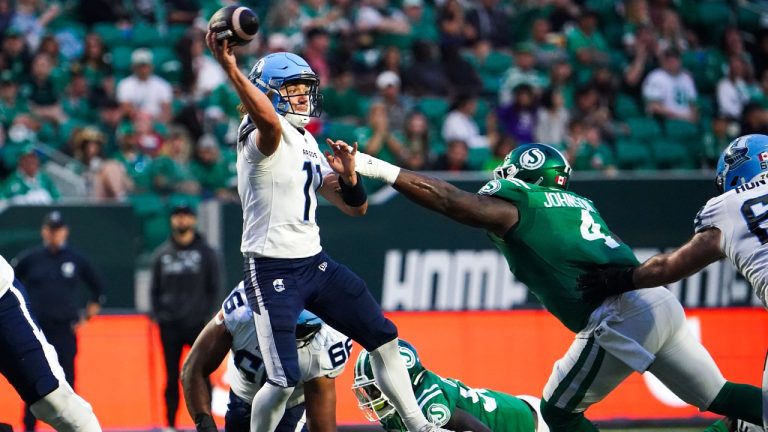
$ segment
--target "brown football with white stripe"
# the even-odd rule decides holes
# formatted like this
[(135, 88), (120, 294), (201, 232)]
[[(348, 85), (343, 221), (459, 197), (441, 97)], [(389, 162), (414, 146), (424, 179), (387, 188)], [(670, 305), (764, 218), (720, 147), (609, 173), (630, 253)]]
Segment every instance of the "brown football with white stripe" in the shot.
[(209, 20), (208, 28), (215, 36), (217, 41), (227, 40), (230, 46), (237, 46), (246, 45), (252, 41), (257, 35), (259, 28), (259, 22), (258, 17), (249, 7), (234, 5), (220, 8)]

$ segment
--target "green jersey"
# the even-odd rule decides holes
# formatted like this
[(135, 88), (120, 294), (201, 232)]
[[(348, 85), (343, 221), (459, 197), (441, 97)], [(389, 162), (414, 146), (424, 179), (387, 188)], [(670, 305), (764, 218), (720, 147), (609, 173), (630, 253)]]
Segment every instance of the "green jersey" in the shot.
[[(443, 426), (449, 421), (455, 409), (460, 409), (470, 414), (494, 432), (535, 432), (534, 414), (528, 404), (513, 396), (491, 390), (470, 388), (461, 382), (451, 378), (443, 378), (425, 369), (414, 380), (414, 393), (423, 413), (428, 420), (439, 426)], [(386, 431), (407, 431), (399, 415), (391, 415), (383, 419), (381, 423)]]
[(577, 277), (598, 265), (634, 266), (639, 264), (631, 249), (610, 231), (590, 200), (568, 191), (555, 188), (537, 186), (515, 179), (489, 181), (478, 193), (499, 198), (515, 204), (519, 212), (519, 223), (502, 238), (490, 233), (490, 238), (505, 257), (511, 270), (520, 281), (524, 283), (549, 311), (571, 330), (577, 332), (584, 328), (592, 311), (599, 305), (584, 302), (576, 288)]

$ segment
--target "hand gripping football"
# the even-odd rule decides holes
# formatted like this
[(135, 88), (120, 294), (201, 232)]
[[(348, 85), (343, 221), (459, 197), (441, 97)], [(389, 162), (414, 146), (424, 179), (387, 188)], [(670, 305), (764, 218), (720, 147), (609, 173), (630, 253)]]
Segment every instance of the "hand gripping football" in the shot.
[(224, 40), (228, 41), (229, 46), (237, 46), (246, 45), (252, 41), (256, 36), (260, 27), (258, 16), (250, 9), (243, 6), (231, 5), (220, 9), (210, 18), (208, 26), (209, 31), (215, 35), (216, 40), (220, 43)]

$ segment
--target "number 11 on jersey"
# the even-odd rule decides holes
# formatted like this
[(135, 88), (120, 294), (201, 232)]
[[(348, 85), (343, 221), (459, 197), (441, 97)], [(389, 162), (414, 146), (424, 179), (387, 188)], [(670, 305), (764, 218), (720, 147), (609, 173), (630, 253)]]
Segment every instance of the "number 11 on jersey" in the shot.
[(305, 161), (303, 165), (303, 169), (307, 174), (307, 178), (304, 187), (304, 194), (305, 198), (303, 219), (306, 223), (310, 221), (310, 213), (312, 198), (310, 195), (310, 188), (314, 182), (314, 175), (316, 170), (318, 178), (318, 184), (315, 190), (321, 187), (323, 182), (320, 165), (316, 164), (315, 163), (313, 172), (313, 165), (311, 161)]

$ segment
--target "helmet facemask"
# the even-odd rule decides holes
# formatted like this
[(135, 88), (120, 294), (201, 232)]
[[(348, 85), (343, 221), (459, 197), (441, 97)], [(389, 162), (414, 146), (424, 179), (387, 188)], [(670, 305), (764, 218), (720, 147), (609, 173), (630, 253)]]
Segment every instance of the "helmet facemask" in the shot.
[[(319, 80), (314, 77), (304, 77), (296, 79), (286, 80), (284, 84), (280, 87), (276, 108), (290, 123), (296, 127), (305, 127), (309, 122), (311, 117), (319, 117), (322, 112), (322, 95), (319, 94)], [(295, 109), (291, 103), (291, 99), (297, 100), (303, 96), (307, 96), (309, 110), (305, 112), (300, 112)], [(293, 93), (291, 86), (303, 85), (309, 88), (307, 91), (302, 93)]]
[(395, 408), (383, 394), (373, 378), (372, 377), (356, 376), (353, 386), (353, 391), (358, 401), (358, 406), (363, 412), (366, 418), (372, 422), (377, 422), (395, 413)]

